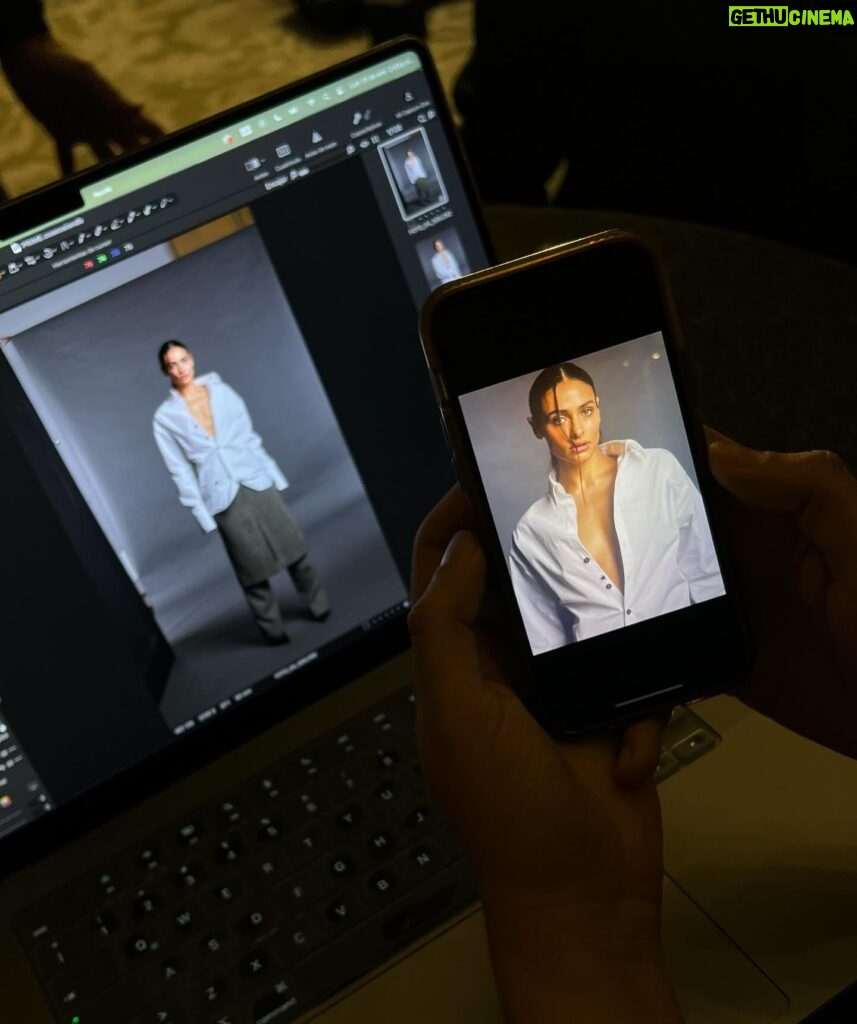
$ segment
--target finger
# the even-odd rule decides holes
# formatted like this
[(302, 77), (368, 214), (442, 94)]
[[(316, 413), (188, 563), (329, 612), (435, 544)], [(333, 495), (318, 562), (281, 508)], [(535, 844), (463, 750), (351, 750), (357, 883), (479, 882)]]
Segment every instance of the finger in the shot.
[(454, 535), (424, 592), (409, 615), (408, 623), (417, 662), (417, 689), (420, 702), (424, 701), (455, 704), (465, 693), (459, 682), (462, 678), (481, 676), (478, 641), (473, 628), (483, 596), (485, 584), (485, 562), (483, 553), (474, 535), (460, 530)]
[(138, 110), (135, 117), (133, 118), (131, 126), (136, 133), (138, 137), (151, 141), (164, 137), (165, 133), (163, 129), (155, 122), (144, 115)]
[(614, 774), (617, 783), (625, 788), (636, 789), (651, 782), (660, 756), (663, 734), (667, 718), (653, 718), (636, 722), (626, 728), (622, 736), (621, 747)]
[(69, 142), (56, 140), (56, 154), (62, 176), (66, 176), (74, 173), (74, 164), (72, 146)]
[(726, 439), (716, 439), (709, 444), (709, 459), (712, 472), (721, 485), (744, 504), (757, 508), (794, 517), (809, 540), (822, 554), (832, 576), (851, 586), (857, 581), (857, 481), (834, 453), (819, 451), (784, 454), (751, 450)]
[(89, 139), (88, 144), (99, 162), (104, 162), (113, 158), (114, 154), (108, 142), (103, 139)]
[(415, 541), (412, 564), (411, 591), (413, 601), (417, 601), (427, 587), (445, 552), (453, 535), (460, 529), (472, 529), (474, 525), (472, 512), (469, 503), (460, 488), (456, 484), (441, 500), (429, 514), (419, 529)]

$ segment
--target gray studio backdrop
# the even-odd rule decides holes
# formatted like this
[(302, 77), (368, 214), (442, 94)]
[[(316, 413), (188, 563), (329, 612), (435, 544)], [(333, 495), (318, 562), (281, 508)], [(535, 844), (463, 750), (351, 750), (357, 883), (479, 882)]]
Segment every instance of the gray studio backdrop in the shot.
[(398, 189), (398, 198), (407, 204), (415, 200), (416, 190), (409, 180), (404, 168), (404, 162), (410, 149), (420, 159), (427, 176), (427, 186), (434, 194), (431, 202), (412, 211), (402, 211), (403, 218), (407, 220), (424, 213), (446, 201), (447, 194), (439, 173), (426, 133), (423, 129), (419, 129), (388, 144), (380, 146), (378, 150)]
[[(31, 328), (13, 339), (15, 370), (112, 545), (151, 604), (167, 638), (174, 645), (237, 616), (251, 621), (218, 533), (204, 535), (187, 508), (183, 508), (152, 437), (152, 416), (170, 389), (157, 364), (157, 349), (166, 338), (181, 339), (194, 353), (198, 374), (214, 370), (243, 397), (265, 446), (290, 481), (284, 498), (307, 534), (314, 563), (326, 561), (318, 537), (352, 535), (352, 542), (378, 552), (374, 567), (379, 611), (402, 597), (404, 591), (295, 320), (255, 228), (251, 227), (143, 275), (135, 280)], [(210, 595), (219, 589), (228, 591), (230, 604), (215, 611)], [(329, 624), (335, 633), (356, 624), (339, 618)], [(365, 616), (366, 607), (353, 610), (356, 621)], [(332, 585), (329, 568), (324, 581)]]
[(436, 239), (440, 239), (446, 248), (455, 258), (463, 275), (470, 273), (469, 263), (457, 231), (451, 228), (446, 228), (435, 232), (431, 232), (429, 237), (417, 244), (416, 252), (429, 285), (432, 289), (438, 287), (440, 283), (434, 271), (432, 264), (432, 258), (435, 254), (434, 243)]
[[(531, 373), (461, 397), (461, 405), (501, 542), (507, 554), (513, 529), (524, 512), (546, 492), (551, 463), (546, 443), (534, 436), (527, 421), (529, 389), (541, 367)], [(649, 448), (664, 448), (673, 453), (695, 483), (696, 478), (661, 336), (657, 333), (572, 360), (592, 376), (600, 402), (603, 441), (632, 439)]]

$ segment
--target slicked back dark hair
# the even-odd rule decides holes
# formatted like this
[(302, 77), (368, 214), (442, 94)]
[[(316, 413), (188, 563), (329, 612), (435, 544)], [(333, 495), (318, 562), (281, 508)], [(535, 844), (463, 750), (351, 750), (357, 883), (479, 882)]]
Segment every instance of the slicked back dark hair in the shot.
[(166, 374), (165, 357), (169, 350), (175, 347), (180, 347), (186, 351), (190, 351), (184, 343), (176, 339), (171, 339), (164, 342), (160, 347), (158, 351), (158, 363), (162, 372)]
[(555, 392), (555, 388), (564, 380), (578, 380), (587, 384), (591, 387), (597, 398), (597, 393), (593, 379), (587, 371), (572, 362), (564, 362), (547, 367), (541, 371), (532, 383), (529, 393), (529, 409), (535, 425), (541, 424), (544, 418), (541, 403), (542, 397), (549, 392)]

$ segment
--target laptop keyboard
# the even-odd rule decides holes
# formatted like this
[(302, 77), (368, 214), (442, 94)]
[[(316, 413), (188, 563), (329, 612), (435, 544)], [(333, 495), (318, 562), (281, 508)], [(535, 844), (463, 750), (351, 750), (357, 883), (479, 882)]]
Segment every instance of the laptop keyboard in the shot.
[[(63, 1024), (278, 1024), (293, 1020), (474, 901), (478, 894), (458, 842), (440, 819), (421, 779), (413, 731), (413, 695), (402, 690), (242, 783), (220, 799), (179, 820), (22, 913), (15, 922), (57, 1020)], [(670, 723), (657, 775), (659, 781), (714, 747), (720, 738), (687, 709), (677, 709)]]

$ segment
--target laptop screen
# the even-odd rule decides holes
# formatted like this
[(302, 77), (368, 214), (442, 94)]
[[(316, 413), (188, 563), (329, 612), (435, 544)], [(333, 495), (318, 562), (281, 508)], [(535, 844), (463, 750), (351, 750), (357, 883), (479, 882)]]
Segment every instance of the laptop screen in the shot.
[[(0, 212), (0, 432), (4, 483), (3, 666), (0, 687), (0, 850), (22, 834), (49, 836), (44, 819), (58, 820), (112, 780), (137, 778), (151, 764), (161, 782), (259, 730), (262, 720), (295, 711), (402, 646), (411, 545), (417, 526), (452, 478), (417, 334), (417, 312), (432, 288), (487, 264), (486, 239), (456, 153), (433, 73), (422, 50), (401, 44), (207, 122), (142, 154), (80, 176), (65, 208), (50, 191), (14, 206), (16, 234)], [(135, 789), (131, 786), (106, 801), (117, 808)]]

